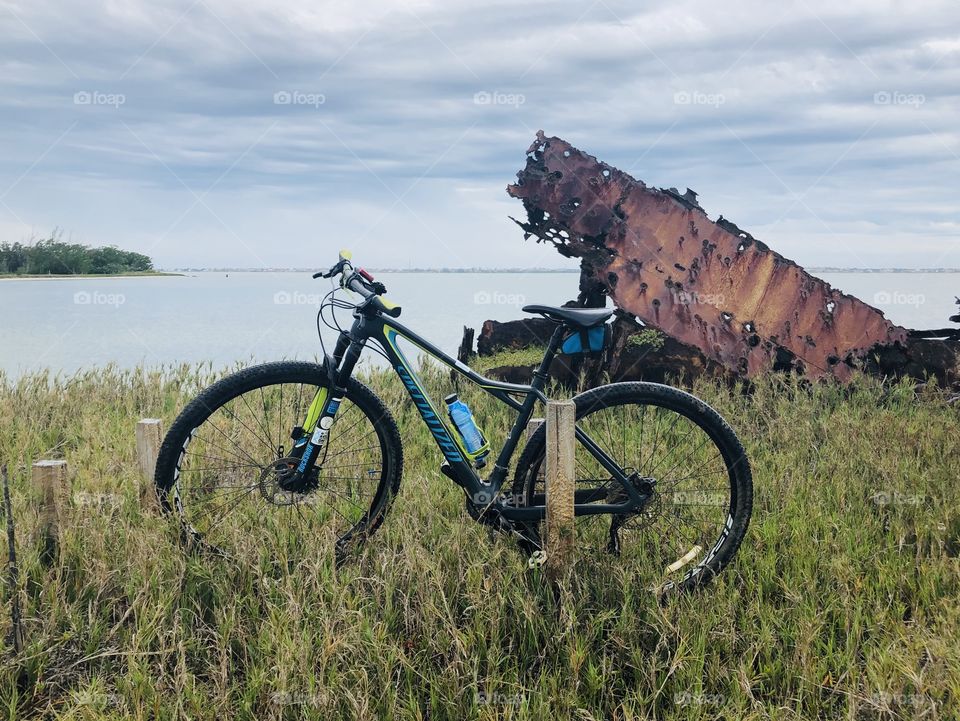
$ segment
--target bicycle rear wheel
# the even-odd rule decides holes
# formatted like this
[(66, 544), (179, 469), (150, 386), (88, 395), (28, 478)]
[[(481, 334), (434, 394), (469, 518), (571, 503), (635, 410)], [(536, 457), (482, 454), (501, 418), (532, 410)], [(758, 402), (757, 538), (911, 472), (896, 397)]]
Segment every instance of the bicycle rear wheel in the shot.
[(382, 522), (392, 497), (398, 491), (402, 470), (402, 449), (397, 427), (383, 402), (363, 384), (352, 379), (313, 473), (298, 488), (291, 487), (288, 481), (302, 451), (294, 441), (312, 400), (328, 383), (324, 367), (312, 363), (282, 362), (249, 367), (214, 384), (190, 403), (173, 423), (161, 447), (154, 480), (163, 510), (177, 516), (187, 540), (230, 556), (256, 558), (267, 549), (272, 556), (284, 549), (288, 556), (301, 556), (309, 543), (328, 541), (341, 548), (351, 540), (368, 537)]
[[(696, 397), (669, 386), (649, 383), (616, 383), (596, 388), (575, 397), (577, 426), (584, 431), (640, 486), (653, 488), (653, 495), (640, 511), (627, 515), (578, 515), (575, 521), (578, 547), (601, 547), (636, 563), (658, 590), (689, 589), (706, 583), (729, 563), (739, 548), (747, 529), (752, 508), (752, 476), (746, 453), (733, 431), (718, 413)], [(531, 438), (520, 457), (513, 486), (513, 495), (526, 505), (543, 505), (545, 496), (544, 477), (545, 432), (542, 426)], [(600, 503), (620, 503), (627, 498), (625, 490), (580, 442), (575, 450), (577, 489), (595, 489)], [(536, 538), (542, 523), (531, 529)]]

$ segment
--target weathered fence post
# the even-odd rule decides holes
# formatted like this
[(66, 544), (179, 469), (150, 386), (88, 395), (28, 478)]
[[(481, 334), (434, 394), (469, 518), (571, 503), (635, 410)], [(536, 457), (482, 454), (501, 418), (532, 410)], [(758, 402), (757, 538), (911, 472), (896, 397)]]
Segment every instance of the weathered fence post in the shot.
[(39, 460), (32, 465), (32, 478), (35, 485), (40, 487), (42, 495), (39, 518), (41, 545), (41, 559), (48, 564), (53, 562), (59, 557), (60, 539), (60, 525), (66, 514), (66, 505), (70, 495), (67, 486), (67, 463), (63, 460)]
[(574, 519), (575, 465), (575, 404), (571, 401), (549, 401), (546, 410), (545, 490), (546, 496), (546, 563), (548, 574), (557, 579), (572, 567), (575, 547)]
[(158, 419), (141, 419), (136, 426), (136, 443), (140, 474), (140, 497), (141, 507), (145, 510), (153, 510), (157, 508), (157, 498), (154, 477), (156, 465), (162, 438), (162, 421)]
[(526, 438), (529, 440), (544, 422), (544, 418), (531, 418), (528, 422), (525, 431)]
[(0, 467), (0, 477), (2, 477), (3, 493), (3, 505), (6, 523), (8, 554), (8, 563), (7, 584), (11, 606), (11, 630), (9, 636), (9, 640), (15, 654), (20, 654), (24, 644), (24, 638), (22, 629), (19, 584), (19, 571), (17, 563), (13, 509), (10, 494), (7, 466), (5, 464)]

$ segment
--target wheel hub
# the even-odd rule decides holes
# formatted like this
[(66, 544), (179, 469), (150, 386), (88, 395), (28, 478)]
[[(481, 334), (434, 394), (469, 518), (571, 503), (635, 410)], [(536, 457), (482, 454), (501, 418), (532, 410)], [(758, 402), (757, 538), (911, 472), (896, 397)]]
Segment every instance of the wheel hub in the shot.
[(319, 469), (314, 468), (308, 476), (297, 479), (297, 467), (301, 460), (293, 455), (275, 460), (262, 469), (258, 482), (260, 493), (265, 500), (274, 505), (281, 506), (293, 505), (300, 502), (304, 497), (317, 488), (318, 482)]

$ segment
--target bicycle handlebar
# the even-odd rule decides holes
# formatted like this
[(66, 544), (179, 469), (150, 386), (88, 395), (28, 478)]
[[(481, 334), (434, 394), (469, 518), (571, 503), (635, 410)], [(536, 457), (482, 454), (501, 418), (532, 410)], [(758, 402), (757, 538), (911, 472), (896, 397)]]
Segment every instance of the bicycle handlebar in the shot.
[(331, 278), (337, 275), (341, 276), (340, 286), (358, 294), (365, 300), (362, 305), (373, 304), (379, 311), (396, 318), (400, 314), (401, 308), (381, 297), (387, 290), (382, 283), (376, 282), (371, 274), (361, 268), (355, 268), (352, 263), (352, 254), (346, 250), (341, 250), (338, 262), (327, 271), (314, 273), (312, 278)]
[(365, 281), (358, 272), (354, 271), (344, 282), (344, 285), (349, 289), (357, 293), (366, 299), (378, 295), (373, 290), (368, 288)]

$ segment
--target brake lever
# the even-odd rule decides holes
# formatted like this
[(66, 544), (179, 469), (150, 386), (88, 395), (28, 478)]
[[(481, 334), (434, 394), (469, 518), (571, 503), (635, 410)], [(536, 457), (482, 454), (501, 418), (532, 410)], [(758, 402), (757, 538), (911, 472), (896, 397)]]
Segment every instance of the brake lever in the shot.
[(326, 272), (321, 271), (315, 272), (312, 276), (313, 279), (323, 278), (326, 279), (331, 278), (341, 271), (346, 262), (343, 258)]

